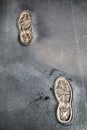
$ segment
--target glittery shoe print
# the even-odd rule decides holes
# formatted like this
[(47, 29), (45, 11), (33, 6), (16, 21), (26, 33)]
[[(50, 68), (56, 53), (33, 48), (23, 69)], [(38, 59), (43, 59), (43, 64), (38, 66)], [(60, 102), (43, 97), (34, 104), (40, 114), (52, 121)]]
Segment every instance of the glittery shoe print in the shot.
[(58, 102), (57, 114), (57, 118), (59, 121), (60, 122), (65, 124), (70, 122), (72, 118), (72, 90), (70, 85), (68, 81), (63, 77), (60, 77), (56, 79), (54, 86), (54, 91), (56, 98)]
[(32, 17), (30, 12), (28, 11), (23, 11), (20, 15), (18, 20), (18, 24), (19, 36), (20, 43), (22, 43), (24, 45), (29, 45), (32, 40)]

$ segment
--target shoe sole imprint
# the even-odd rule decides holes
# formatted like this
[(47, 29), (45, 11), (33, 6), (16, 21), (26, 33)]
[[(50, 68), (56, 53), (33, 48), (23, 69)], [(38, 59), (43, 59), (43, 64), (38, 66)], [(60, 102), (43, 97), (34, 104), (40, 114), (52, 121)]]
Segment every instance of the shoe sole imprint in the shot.
[(19, 17), (17, 22), (19, 34), (19, 39), (21, 44), (22, 43), (24, 45), (29, 45), (32, 40), (32, 17), (30, 12), (26, 10), (22, 12)]
[(72, 118), (72, 90), (70, 85), (68, 81), (63, 77), (60, 77), (56, 79), (54, 86), (54, 92), (57, 100), (59, 104), (57, 110), (57, 118), (59, 121), (60, 122), (65, 124), (70, 122)]

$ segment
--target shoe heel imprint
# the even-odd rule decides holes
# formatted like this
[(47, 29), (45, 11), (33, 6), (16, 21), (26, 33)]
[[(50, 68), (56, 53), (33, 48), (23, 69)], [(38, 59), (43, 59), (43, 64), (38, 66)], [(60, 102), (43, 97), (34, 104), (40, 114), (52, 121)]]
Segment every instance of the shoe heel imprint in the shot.
[(60, 122), (65, 124), (70, 122), (72, 118), (72, 90), (70, 85), (68, 81), (63, 77), (60, 77), (56, 79), (54, 86), (54, 91), (56, 98), (58, 102), (57, 114), (57, 118), (59, 121)]
[(17, 22), (19, 34), (19, 39), (21, 44), (22, 43), (24, 45), (29, 45), (32, 40), (33, 36), (32, 38), (32, 17), (30, 12), (25, 10), (25, 11), (22, 12), (19, 17)]

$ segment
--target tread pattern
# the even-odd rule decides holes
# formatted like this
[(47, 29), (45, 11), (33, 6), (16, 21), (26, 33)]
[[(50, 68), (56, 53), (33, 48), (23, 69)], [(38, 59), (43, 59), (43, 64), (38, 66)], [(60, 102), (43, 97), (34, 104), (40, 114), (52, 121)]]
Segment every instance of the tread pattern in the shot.
[(63, 77), (60, 77), (56, 79), (54, 87), (54, 92), (57, 100), (59, 104), (58, 103), (57, 114), (57, 119), (60, 121), (58, 122), (65, 123), (69, 123), (71, 121), (72, 117), (72, 90), (70, 85), (68, 81)]
[(23, 45), (29, 45), (29, 44), (32, 40), (32, 17), (30, 12), (28, 11), (23, 11), (20, 15), (18, 21), (18, 27), (19, 31), (20, 41)]

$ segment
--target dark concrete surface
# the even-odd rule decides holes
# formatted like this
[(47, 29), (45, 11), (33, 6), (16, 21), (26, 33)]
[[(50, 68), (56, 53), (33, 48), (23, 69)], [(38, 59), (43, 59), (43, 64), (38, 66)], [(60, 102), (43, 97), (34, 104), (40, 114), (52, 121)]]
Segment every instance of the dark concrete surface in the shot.
[[(87, 60), (87, 0), (0, 0), (0, 130), (87, 130)], [(65, 76), (70, 82), (72, 86), (73, 92), (73, 119), (71, 123), (67, 125), (63, 125), (59, 123), (56, 119), (56, 114), (57, 102), (54, 96), (53, 90), (53, 86), (54, 80), (59, 76)], [(33, 39), (31, 45), (25, 47), (21, 45), (18, 41), (18, 32), (16, 24), (16, 20), (22, 10), (29, 10), (32, 12), (33, 24)]]

